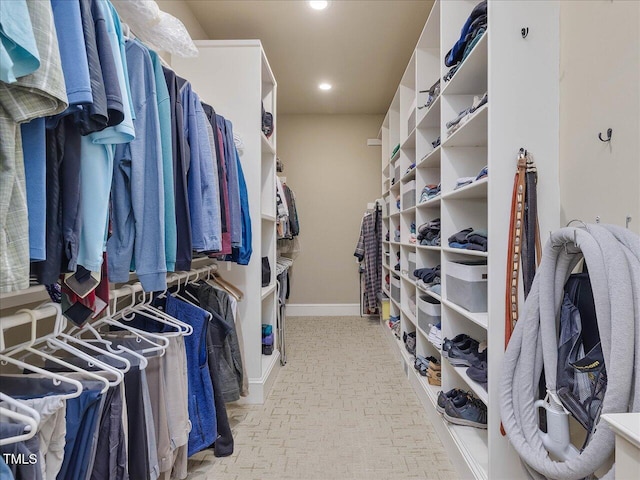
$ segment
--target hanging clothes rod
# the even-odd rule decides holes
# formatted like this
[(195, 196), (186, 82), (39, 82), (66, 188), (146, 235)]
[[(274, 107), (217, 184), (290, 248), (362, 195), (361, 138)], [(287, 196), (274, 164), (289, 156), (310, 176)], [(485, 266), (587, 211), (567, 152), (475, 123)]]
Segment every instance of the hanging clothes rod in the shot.
[(14, 314), (6, 317), (2, 317), (0, 324), (0, 350), (4, 349), (4, 332), (9, 329), (32, 323), (32, 321), (56, 316), (58, 312), (57, 308), (52, 305), (45, 305), (45, 306), (31, 310), (21, 310)]
[[(20, 310), (14, 314), (0, 319), (0, 340), (3, 340), (5, 330), (29, 324), (34, 320), (39, 320), (56, 316), (58, 312), (55, 306), (49, 304), (38, 308), (26, 310)], [(174, 273), (170, 274), (167, 279), (167, 284), (172, 284), (200, 274), (201, 275), (208, 272), (215, 272), (219, 269), (217, 264), (213, 264), (184, 272)], [(110, 299), (114, 300), (143, 291), (142, 286), (139, 281), (110, 291)]]
[[(215, 272), (219, 269), (217, 264), (213, 264), (188, 271), (176, 273), (170, 273), (167, 278), (167, 284), (173, 284), (179, 281), (185, 280), (191, 277), (210, 272)], [(109, 298), (113, 301), (123, 297), (130, 296), (143, 291), (142, 286), (140, 282), (135, 282), (135, 283), (123, 285), (122, 287), (110, 291)]]

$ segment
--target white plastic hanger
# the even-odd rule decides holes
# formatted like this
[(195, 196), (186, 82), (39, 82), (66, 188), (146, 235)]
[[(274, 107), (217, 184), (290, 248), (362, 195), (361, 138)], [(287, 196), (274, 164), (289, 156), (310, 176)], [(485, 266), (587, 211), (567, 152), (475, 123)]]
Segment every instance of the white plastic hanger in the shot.
[[(118, 380), (112, 384), (105, 378), (94, 372), (85, 370), (81, 367), (71, 364), (59, 358), (53, 356), (33, 347), (37, 344), (52, 339), (48, 336), (40, 338), (34, 337), (35, 325), (32, 328), (32, 338), (27, 342), (17, 345), (6, 351), (4, 356), (10, 357), (25, 352), (28, 354), (33, 354), (38, 356), (44, 360), (48, 360), (80, 374), (86, 378), (98, 381), (104, 384), (101, 393), (106, 393), (109, 387), (117, 385), (121, 382), (123, 375), (119, 372), (121, 376), (118, 376)], [(106, 366), (105, 370), (115, 373), (115, 369), (93, 359), (89, 356), (79, 351), (79, 357), (90, 362), (95, 361), (96, 365), (101, 367)], [(28, 313), (32, 318), (32, 325), (36, 323), (36, 318), (31, 310), (22, 310), (17, 313)], [(56, 319), (56, 328), (59, 321)], [(20, 360), (24, 361), (25, 357)]]
[(38, 373), (47, 378), (51, 379), (56, 387), (57, 386), (63, 383), (73, 386), (76, 390), (75, 391), (57, 395), (60, 399), (71, 399), (80, 396), (83, 390), (82, 384), (77, 380), (44, 369), (5, 355), (0, 353), (0, 364), (4, 365), (11, 364), (19, 368), (28, 370), (34, 373)]
[[(112, 342), (102, 336), (95, 327), (99, 327), (99, 325), (95, 325), (88, 322), (81, 327), (83, 328), (74, 327), (71, 331), (75, 338), (79, 338), (83, 333), (87, 332), (93, 335), (93, 339), (83, 338), (84, 341), (88, 343), (98, 343), (104, 345), (107, 350), (112, 353), (117, 355), (123, 353), (127, 353), (139, 360), (139, 368), (143, 370), (147, 367), (148, 361), (145, 356), (137, 351), (128, 348), (122, 345), (116, 345), (114, 346)], [(110, 319), (113, 310), (111, 307), (111, 301), (109, 301), (106, 308), (105, 319)], [(156, 347), (163, 347), (146, 339), (140, 339)], [(135, 337), (139, 339), (141, 337)]]
[[(45, 358), (43, 354), (48, 354), (53, 353), (57, 349), (65, 351), (80, 359), (86, 361), (89, 368), (98, 367), (102, 370), (110, 373), (117, 377), (115, 381), (110, 382), (110, 386), (117, 386), (124, 378), (124, 370), (120, 370), (113, 366), (98, 360), (81, 350), (61, 340), (60, 335), (68, 338), (88, 348), (96, 348), (81, 341), (63, 333), (67, 323), (66, 318), (62, 315), (62, 311), (60, 305), (56, 303), (48, 303), (37, 308), (54, 308), (56, 311), (56, 317), (52, 333), (36, 339), (32, 328), (32, 336), (30, 345), (24, 345), (26, 351)], [(36, 344), (39, 345), (45, 342), (49, 345), (50, 350), (36, 349)], [(121, 362), (129, 369), (130, 363), (114, 355), (115, 359)], [(31, 310), (22, 310), (26, 313), (35, 321), (34, 312)], [(60, 358), (55, 357), (59, 362)], [(101, 349), (100, 353), (105, 353)], [(9, 351), (13, 352), (14, 348)]]
[(27, 425), (23, 434), (11, 437), (0, 439), (0, 446), (27, 440), (33, 437), (37, 434), (38, 428), (40, 421), (40, 416), (38, 412), (32, 408), (24, 404), (1, 392), (0, 393), (0, 400), (6, 404), (24, 412), (20, 413), (0, 405), (0, 417), (7, 417), (18, 422)]
[[(116, 327), (134, 335), (139, 343), (144, 342), (153, 346), (140, 350), (136, 350), (141, 354), (156, 352), (161, 356), (165, 353), (166, 349), (169, 345), (169, 339), (161, 335), (149, 332), (139, 329), (118, 321), (112, 315), (108, 315), (91, 324), (97, 329), (102, 326), (107, 325)], [(135, 294), (134, 289), (130, 286), (126, 286), (122, 288), (128, 287), (131, 291), (131, 295)], [(109, 335), (113, 336), (113, 333), (101, 335), (104, 339)], [(132, 304), (136, 303), (134, 297)]]
[[(131, 366), (129, 361), (121, 356), (104, 349), (99, 348), (92, 344), (82, 339), (63, 333), (67, 326), (67, 320), (62, 314), (60, 306), (54, 303), (49, 303), (40, 306), (40, 308), (52, 307), (56, 309), (57, 315), (54, 330), (53, 338), (47, 338), (48, 345), (51, 350), (46, 352), (51, 353), (57, 349), (60, 348), (76, 355), (78, 349), (70, 350), (59, 345), (61, 343), (67, 345), (71, 342), (91, 352), (83, 351), (86, 355), (91, 355), (90, 352), (108, 357), (122, 364), (122, 368), (118, 369), (122, 372), (121, 376), (129, 370)], [(114, 368), (118, 368), (114, 365), (109, 365)], [(85, 356), (81, 358), (86, 360)]]
[(149, 292), (148, 300), (146, 292), (142, 294), (140, 303), (134, 303), (127, 308), (127, 313), (131, 313), (131, 317), (129, 319), (123, 312), (122, 316), (124, 320), (132, 320), (134, 315), (137, 313), (166, 326), (170, 327), (173, 330), (169, 332), (163, 332), (163, 336), (171, 336), (173, 337), (183, 335), (189, 330), (189, 326), (186, 323), (182, 322), (152, 306), (151, 303), (153, 300), (153, 292)]

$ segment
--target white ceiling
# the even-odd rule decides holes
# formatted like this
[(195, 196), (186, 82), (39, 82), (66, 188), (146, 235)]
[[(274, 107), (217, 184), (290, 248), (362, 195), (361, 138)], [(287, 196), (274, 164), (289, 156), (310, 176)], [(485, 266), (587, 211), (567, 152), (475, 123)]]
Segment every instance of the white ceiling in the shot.
[[(258, 0), (187, 0), (188, 5), (210, 39), (261, 39), (278, 84), (278, 112), (290, 114), (381, 114), (386, 112), (433, 4), (433, 1), (403, 0), (333, 0), (327, 9), (320, 11), (311, 10), (306, 1)], [(334, 88), (327, 92), (319, 91), (317, 84), (324, 81), (331, 83)]]

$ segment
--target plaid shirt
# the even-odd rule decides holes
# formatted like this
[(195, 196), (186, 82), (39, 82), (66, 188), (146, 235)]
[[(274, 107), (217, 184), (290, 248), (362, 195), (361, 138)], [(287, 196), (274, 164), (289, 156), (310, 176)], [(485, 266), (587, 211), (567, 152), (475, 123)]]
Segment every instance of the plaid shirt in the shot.
[(367, 213), (362, 220), (360, 235), (354, 254), (361, 262), (364, 261), (365, 288), (365, 306), (372, 311), (377, 308), (377, 302), (376, 297), (381, 285), (381, 215), (378, 211), (373, 213)]
[(24, 164), (20, 125), (35, 118), (58, 114), (67, 108), (67, 96), (50, 2), (37, 0), (26, 1), (31, 20), (33, 33), (40, 56), (40, 67), (31, 74), (18, 78), (16, 82), (9, 84), (0, 81), (0, 169), (3, 173), (0, 177), (0, 292), (7, 292), (29, 287), (29, 247), (27, 205)]

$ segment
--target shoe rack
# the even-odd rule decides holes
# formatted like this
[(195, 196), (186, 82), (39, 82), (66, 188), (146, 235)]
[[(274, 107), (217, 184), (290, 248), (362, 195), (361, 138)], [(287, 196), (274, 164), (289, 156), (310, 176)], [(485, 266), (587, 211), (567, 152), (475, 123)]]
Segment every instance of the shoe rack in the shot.
[[(383, 222), (383, 236), (389, 232), (389, 240), (383, 241), (383, 290), (390, 298), (390, 315), (400, 317), (400, 339), (383, 323), (386, 335), (399, 356), (404, 370), (459, 471), (459, 478), (494, 479), (525, 479), (517, 455), (500, 432), (499, 383), (503, 353), (508, 225), (517, 154), (521, 146), (533, 154), (538, 167), (539, 218), (542, 234), (559, 227), (558, 143), (559, 113), (559, 4), (552, 2), (488, 0), (488, 29), (449, 81), (443, 81), (449, 69), (442, 60), (459, 37), (462, 27), (478, 0), (436, 0), (381, 127), (382, 153), (382, 195), (388, 206)], [(465, 367), (453, 367), (429, 337), (429, 326), (421, 322), (420, 298), (426, 295), (441, 302), (442, 337), (452, 338), (462, 332), (488, 344), (488, 390), (468, 378)], [(487, 307), (485, 312), (471, 312), (451, 299), (458, 294), (447, 280), (449, 262), (481, 260), (487, 261)], [(488, 408), (487, 430), (450, 424), (436, 411), (438, 392), (456, 388), (472, 391)], [(441, 358), (441, 386), (432, 385), (414, 369), (414, 357), (408, 353), (401, 339), (405, 332), (416, 332), (416, 354)], [(468, 226), (488, 230), (488, 252), (449, 248), (447, 238)], [(411, 241), (412, 228), (440, 217), (441, 221), (441, 246), (424, 246)], [(422, 290), (412, 274), (414, 268), (442, 267), (442, 295)], [(488, 103), (474, 111), (454, 133), (448, 135), (446, 123), (488, 91)], [(456, 178), (475, 175), (488, 165), (488, 177), (455, 190)], [(441, 184), (441, 195), (420, 204), (421, 191), (426, 184)], [(440, 95), (426, 108), (424, 91), (430, 88), (440, 78)], [(400, 241), (395, 241), (395, 230), (400, 229)], [(400, 254), (400, 271), (394, 269)], [(431, 145), (440, 136), (441, 145)]]

